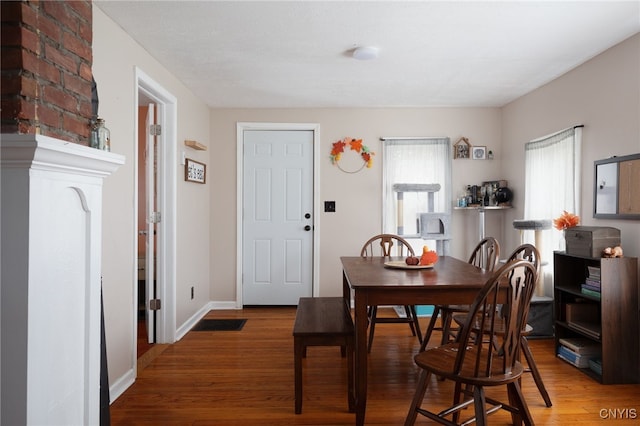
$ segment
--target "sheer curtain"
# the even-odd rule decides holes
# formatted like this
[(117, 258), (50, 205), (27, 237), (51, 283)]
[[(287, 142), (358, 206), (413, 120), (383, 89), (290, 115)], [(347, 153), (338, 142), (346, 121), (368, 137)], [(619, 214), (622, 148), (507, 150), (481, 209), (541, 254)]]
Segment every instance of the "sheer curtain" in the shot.
[[(525, 145), (525, 194), (524, 219), (537, 220), (557, 218), (565, 210), (580, 216), (581, 174), (581, 148), (582, 126), (577, 126), (531, 141)], [(554, 229), (543, 232), (543, 260), (551, 261), (553, 250), (564, 250), (564, 240), (562, 232)]]
[[(440, 184), (441, 189), (434, 194), (434, 211), (450, 213), (451, 209), (451, 152), (449, 138), (383, 138), (383, 232), (392, 233), (397, 233), (397, 195), (392, 188), (394, 184)], [(410, 239), (420, 239), (419, 235), (418, 213), (427, 211), (427, 193), (417, 192), (413, 193), (404, 193), (403, 211), (404, 237)], [(421, 240), (415, 244), (421, 248)]]

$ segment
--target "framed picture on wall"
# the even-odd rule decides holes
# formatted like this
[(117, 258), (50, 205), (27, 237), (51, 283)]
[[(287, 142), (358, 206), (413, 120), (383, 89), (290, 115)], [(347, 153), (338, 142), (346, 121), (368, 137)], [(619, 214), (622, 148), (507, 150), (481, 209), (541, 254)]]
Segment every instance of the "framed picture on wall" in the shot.
[(204, 184), (206, 181), (206, 164), (202, 163), (187, 158), (185, 164), (185, 181), (189, 181)]
[(475, 146), (473, 147), (472, 148), (472, 158), (475, 160), (482, 160), (486, 159), (486, 146)]
[(471, 145), (466, 137), (462, 137), (453, 145), (454, 151), (454, 159), (466, 159), (470, 158)]

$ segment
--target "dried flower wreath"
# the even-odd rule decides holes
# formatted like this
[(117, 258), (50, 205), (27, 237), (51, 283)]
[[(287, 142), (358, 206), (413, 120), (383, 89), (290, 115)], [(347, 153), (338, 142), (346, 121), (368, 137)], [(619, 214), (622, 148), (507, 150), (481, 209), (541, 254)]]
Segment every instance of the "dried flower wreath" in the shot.
[[(356, 173), (363, 169), (364, 167), (371, 168), (373, 163), (373, 157), (375, 153), (362, 143), (362, 139), (356, 139), (348, 137), (333, 143), (330, 157), (332, 164), (336, 166), (345, 173)], [(339, 162), (347, 144), (349, 144), (350, 150), (359, 153), (363, 161), (363, 165), (358, 169), (354, 171), (349, 171), (345, 170), (340, 166)]]

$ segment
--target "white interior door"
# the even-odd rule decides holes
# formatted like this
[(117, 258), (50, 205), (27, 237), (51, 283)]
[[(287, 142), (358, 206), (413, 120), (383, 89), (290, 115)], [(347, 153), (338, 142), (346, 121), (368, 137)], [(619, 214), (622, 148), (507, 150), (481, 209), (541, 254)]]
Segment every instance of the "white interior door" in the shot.
[(313, 130), (245, 130), (243, 138), (244, 149), (243, 160), (243, 281), (243, 305), (297, 305), (299, 298), (312, 296), (313, 276)]
[(146, 175), (146, 222), (145, 279), (145, 289), (146, 299), (145, 303), (147, 335), (149, 343), (155, 343), (155, 311), (151, 310), (151, 302), (155, 297), (155, 284), (156, 280), (155, 267), (155, 236), (156, 222), (155, 218), (156, 204), (155, 200), (156, 188), (156, 166), (157, 162), (156, 143), (156, 137), (151, 133), (152, 126), (155, 122), (155, 105), (150, 103), (148, 107), (147, 115), (145, 123), (146, 129), (145, 171)]

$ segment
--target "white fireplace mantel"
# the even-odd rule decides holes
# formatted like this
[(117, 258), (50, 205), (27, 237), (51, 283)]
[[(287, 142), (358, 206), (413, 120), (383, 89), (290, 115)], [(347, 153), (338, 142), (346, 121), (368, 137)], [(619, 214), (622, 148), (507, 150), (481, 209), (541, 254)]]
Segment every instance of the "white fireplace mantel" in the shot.
[(1, 358), (1, 424), (40, 425), (99, 424), (100, 394), (100, 278), (101, 274), (102, 182), (125, 162), (123, 156), (39, 135), (2, 134), (0, 142), (1, 196)]

